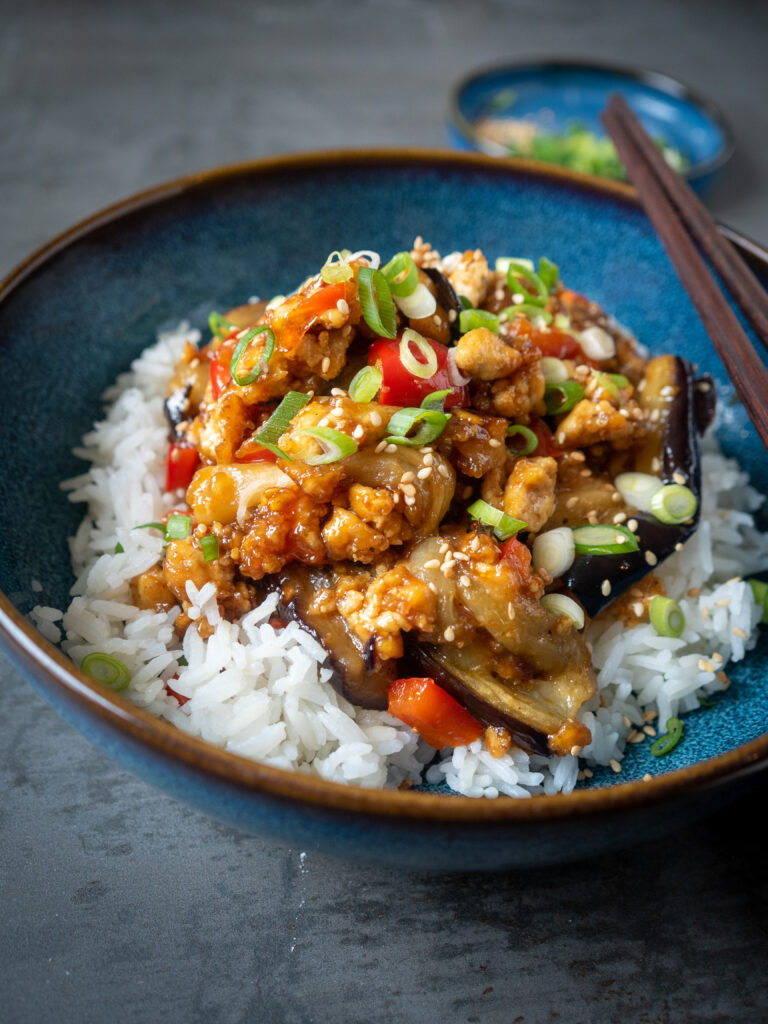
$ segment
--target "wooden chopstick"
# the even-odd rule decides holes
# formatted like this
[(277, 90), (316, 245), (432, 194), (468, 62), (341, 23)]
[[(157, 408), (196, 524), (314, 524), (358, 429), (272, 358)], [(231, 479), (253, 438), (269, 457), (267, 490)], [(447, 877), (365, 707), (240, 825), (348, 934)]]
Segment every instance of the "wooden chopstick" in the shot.
[(730, 242), (720, 233), (712, 216), (681, 175), (677, 174), (666, 161), (660, 149), (647, 134), (623, 96), (615, 93), (610, 99), (609, 108), (623, 124), (628, 134), (648, 162), (691, 233), (706, 254), (752, 326), (763, 345), (768, 349), (768, 294)]
[[(648, 215), (715, 347), (764, 445), (768, 448), (768, 372), (762, 362), (686, 228), (676, 207), (669, 197), (644, 150), (640, 150), (628, 128), (626, 114), (612, 98), (602, 116), (603, 123), (614, 141), (619, 155)], [(734, 250), (731, 256), (731, 276), (740, 275), (741, 262)]]

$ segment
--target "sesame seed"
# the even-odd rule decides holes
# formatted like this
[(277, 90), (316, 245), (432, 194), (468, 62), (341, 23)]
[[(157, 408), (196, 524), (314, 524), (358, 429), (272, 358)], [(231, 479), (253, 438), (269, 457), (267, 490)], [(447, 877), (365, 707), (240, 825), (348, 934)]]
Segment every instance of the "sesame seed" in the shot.
[(565, 433), (561, 432), (557, 435), (557, 443), (561, 445), (564, 445), (566, 441), (566, 437)]
[(331, 361), (329, 356), (325, 356), (322, 362), (321, 367), (321, 373), (326, 374), (330, 368)]
[(445, 629), (443, 636), (445, 640), (449, 642), (453, 642), (455, 638), (455, 630), (450, 626)]
[(636, 617), (641, 618), (644, 614), (645, 609), (642, 602), (637, 602), (633, 604), (633, 610)]
[(652, 460), (651, 466), (652, 472), (657, 473), (661, 468), (661, 462), (658, 456), (654, 456)]
[(450, 550), (450, 546), (448, 542), (444, 542), (440, 545), (439, 550), (440, 554), (444, 554)]
[(650, 414), (649, 420), (654, 423), (658, 422), (660, 418), (660, 409), (653, 409)]
[(350, 308), (347, 302), (343, 297), (337, 301), (336, 308), (344, 315), (348, 315), (350, 311)]
[(707, 606), (703, 606), (701, 609), (701, 615), (703, 619), (708, 620), (710, 616), (710, 608)]
[(415, 478), (414, 472), (409, 470), (403, 473), (400, 479), (401, 483), (411, 483)]
[(465, 574), (461, 576), (459, 581), (462, 586), (467, 587), (470, 585), (470, 577)]
[(587, 478), (592, 476), (592, 470), (588, 467), (584, 467), (580, 472), (580, 476)]
[(645, 738), (645, 734), (634, 729), (627, 737), (628, 742), (635, 744), (639, 743), (644, 742)]
[(619, 503), (622, 499), (620, 493), (616, 491), (614, 491), (611, 496), (611, 500), (615, 503)]
[(432, 447), (426, 446), (424, 446), (420, 448), (420, 452), (423, 454), (427, 455), (428, 454), (432, 454), (434, 450)]
[(686, 484), (686, 478), (684, 474), (678, 471), (675, 471), (672, 476), (674, 482), (678, 484), (682, 485)]
[(642, 781), (647, 782), (652, 780), (652, 775), (648, 773), (645, 773), (642, 778)]
[(395, 453), (397, 450), (397, 446), (393, 444), (389, 443), (385, 445), (385, 451), (389, 453)]
[(434, 457), (432, 453), (427, 453), (424, 457), (423, 462), (425, 466), (431, 467), (434, 462)]
[(704, 658), (699, 658), (697, 664), (700, 671), (707, 672), (714, 672), (714, 667), (712, 662)]
[(631, 532), (635, 532), (638, 528), (638, 524), (637, 520), (633, 518), (627, 521), (627, 527)]
[(702, 592), (701, 588), (696, 587), (690, 588), (687, 592), (687, 596), (692, 598), (696, 598), (700, 596)]
[(448, 319), (450, 322), (454, 322), (457, 318), (457, 313), (455, 309), (451, 309), (448, 313)]
[(730, 598), (724, 598), (716, 601), (715, 604), (716, 607), (728, 607), (730, 604)]
[(735, 626), (732, 630), (733, 635), (743, 639), (747, 638), (747, 634), (741, 627)]
[(438, 472), (445, 478), (450, 478), (450, 471), (447, 465), (441, 463), (438, 467)]
[(432, 467), (428, 465), (427, 467), (420, 469), (417, 474), (417, 477), (422, 480), (427, 479), (431, 476), (432, 472)]
[(372, 426), (377, 427), (382, 426), (382, 417), (378, 412), (374, 411), (369, 414), (369, 419)]
[(410, 495), (404, 495), (404, 501), (406, 505), (410, 507), (414, 505), (416, 500), (414, 496)]
[(648, 722), (652, 721), (658, 717), (658, 712), (654, 710), (649, 710), (643, 713), (643, 721)]
[(625, 727), (628, 728), (631, 726), (631, 721), (627, 715), (623, 713), (622, 717), (622, 721)]
[(716, 673), (716, 677), (722, 684), (724, 689), (728, 689), (731, 681), (724, 671), (721, 670)]
[(601, 587), (601, 591), (604, 596), (608, 596), (611, 592), (611, 584), (609, 580), (605, 579), (602, 583)]
[(612, 770), (616, 773), (621, 773), (622, 769), (621, 765), (616, 759), (612, 758), (609, 763)]
[(428, 585), (429, 589), (435, 594), (437, 594), (438, 590), (437, 585), (433, 582), (429, 582)]
[(621, 524), (626, 521), (628, 515), (624, 512), (620, 512), (613, 516), (613, 522), (617, 525)]
[(681, 542), (679, 542), (674, 545), (675, 551), (681, 552), (684, 548), (684, 544)]
[(365, 431), (361, 424), (355, 427), (351, 435), (358, 440), (363, 438), (365, 434)]
[(583, 747), (579, 745), (573, 745), (570, 750), (570, 754), (575, 757), (577, 757), (582, 753)]
[(414, 498), (417, 492), (415, 485), (410, 483), (400, 484), (400, 488), (406, 497)]
[(383, 452), (387, 447), (387, 443), (384, 439), (377, 444), (374, 450), (377, 454)]
[(648, 550), (644, 554), (645, 562), (650, 566), (655, 566), (658, 562), (658, 557), (652, 551)]
[(488, 445), (493, 448), (497, 448), (501, 446), (502, 442), (494, 438), (489, 438)]
[(724, 662), (724, 657), (719, 652), (715, 651), (711, 656), (712, 661), (716, 663), (716, 664), (720, 664)]
[(334, 388), (330, 391), (331, 396), (338, 397), (346, 397), (346, 392), (342, 389), (338, 388)]
[(448, 555), (445, 559), (441, 567), (443, 571), (451, 569), (456, 565), (456, 561)]
[(711, 385), (709, 381), (703, 380), (696, 383), (696, 389), (702, 392), (707, 392), (711, 390)]
[(424, 569), (439, 569), (441, 564), (439, 559), (435, 558), (431, 559), (424, 563)]
[(655, 728), (650, 725), (645, 725), (643, 728), (643, 732), (647, 735), (653, 737), (657, 735)]
[(624, 543), (626, 539), (624, 535), (622, 534), (616, 534), (615, 537), (615, 542), (618, 544), (622, 544)]
[(566, 508), (573, 508), (578, 503), (578, 499), (576, 496), (569, 497), (566, 502)]
[(593, 777), (593, 771), (588, 768), (583, 769), (584, 777), (588, 779)]

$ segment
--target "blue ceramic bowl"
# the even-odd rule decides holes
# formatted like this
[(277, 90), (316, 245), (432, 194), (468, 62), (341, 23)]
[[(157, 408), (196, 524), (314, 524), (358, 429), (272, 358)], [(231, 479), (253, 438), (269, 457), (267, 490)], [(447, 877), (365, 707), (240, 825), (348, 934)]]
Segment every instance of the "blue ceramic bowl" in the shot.
[[(740, 405), (732, 403), (722, 369), (651, 228), (628, 188), (533, 165), (512, 164), (472, 154), (374, 151), (279, 158), (215, 171), (161, 186), (96, 215), (43, 247), (0, 286), (0, 434), (5, 440), (0, 487), (0, 639), (10, 655), (53, 705), (92, 741), (152, 783), (253, 833), (358, 859), (443, 869), (495, 868), (564, 861), (660, 835), (720, 805), (762, 776), (768, 765), (766, 642), (732, 672), (733, 686), (712, 711), (687, 716), (686, 742), (654, 768), (652, 782), (638, 781), (648, 768), (645, 749), (631, 749), (620, 777), (604, 773), (590, 788), (567, 795), (488, 801), (434, 793), (364, 790), (267, 767), (209, 746), (98, 687), (38, 634), (23, 616), (38, 602), (64, 607), (72, 580), (66, 543), (82, 515), (59, 491), (57, 482), (82, 470), (70, 450), (101, 413), (100, 394), (153, 339), (157, 325), (187, 316), (202, 326), (210, 308), (231, 306), (252, 293), (273, 294), (291, 288), (335, 248), (401, 250), (419, 233), (444, 252), (479, 245), (491, 256), (513, 251), (555, 257), (569, 285), (605, 305), (654, 349), (681, 352), (718, 377), (726, 404), (721, 440), (759, 478), (765, 479), (768, 460)], [(762, 274), (768, 272), (766, 253), (736, 238)], [(32, 593), (30, 580), (42, 580), (43, 594)]]
[(696, 190), (702, 192), (710, 186), (732, 155), (734, 146), (731, 131), (719, 110), (709, 101), (699, 97), (677, 80), (653, 71), (628, 69), (609, 64), (554, 60), (531, 63), (512, 63), (479, 71), (461, 81), (451, 96), (449, 135), (452, 143), (460, 148), (476, 150), (497, 156), (509, 156), (506, 148), (489, 138), (477, 125), (483, 117), (511, 117), (528, 121), (549, 133), (560, 133), (576, 122), (601, 136), (606, 135), (599, 118), (611, 93), (618, 92), (626, 98), (651, 136), (662, 139), (683, 154), (689, 165), (686, 176)]

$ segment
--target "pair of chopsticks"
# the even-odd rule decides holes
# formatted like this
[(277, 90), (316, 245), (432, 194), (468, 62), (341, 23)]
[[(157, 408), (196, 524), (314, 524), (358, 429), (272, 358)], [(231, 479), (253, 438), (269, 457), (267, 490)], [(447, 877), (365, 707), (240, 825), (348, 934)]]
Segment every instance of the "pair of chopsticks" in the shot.
[(668, 165), (660, 150), (647, 134), (623, 97), (614, 93), (602, 115), (602, 119), (645, 209), (679, 276), (764, 444), (768, 448), (768, 372), (702, 255), (706, 255), (763, 344), (768, 349), (768, 295), (732, 245), (720, 234), (713, 219), (683, 178)]

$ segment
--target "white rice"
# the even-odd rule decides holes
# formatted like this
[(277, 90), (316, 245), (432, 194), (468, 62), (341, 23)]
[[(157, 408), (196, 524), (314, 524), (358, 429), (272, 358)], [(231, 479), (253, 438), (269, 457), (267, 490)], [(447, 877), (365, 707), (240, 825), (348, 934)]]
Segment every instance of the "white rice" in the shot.
[[(596, 765), (619, 769), (630, 736), (637, 741), (652, 711), (655, 725), (698, 706), (698, 697), (727, 688), (726, 664), (742, 659), (755, 644), (760, 613), (748, 584), (740, 576), (768, 568), (768, 538), (755, 529), (753, 514), (763, 501), (735, 461), (722, 457), (712, 435), (705, 441), (701, 527), (684, 547), (657, 570), (669, 595), (680, 602), (687, 621), (680, 639), (660, 638), (647, 622), (630, 630), (620, 623), (594, 622), (588, 631), (600, 690), (579, 715), (593, 735), (580, 757), (547, 758), (516, 750), (494, 759), (481, 740), (443, 753), (425, 770), (436, 754), (406, 726), (386, 713), (355, 709), (332, 688), (322, 648), (294, 622), (277, 631), (268, 623), (278, 601), (274, 595), (233, 624), (219, 614), (213, 585), (187, 587), (192, 619), (207, 619), (213, 633), (204, 641), (196, 629), (187, 629), (182, 645), (172, 628), (179, 609), (164, 614), (138, 609), (131, 604), (130, 579), (158, 562), (164, 542), (156, 531), (136, 530), (135, 525), (160, 519), (184, 497), (162, 491), (167, 431), (163, 409), (164, 389), (186, 341), (199, 342), (199, 333), (184, 325), (160, 336), (105, 395), (109, 409), (75, 452), (92, 465), (88, 472), (61, 484), (73, 502), (87, 502), (88, 512), (70, 546), (76, 579), (67, 611), (37, 605), (30, 617), (40, 632), (79, 664), (89, 652), (107, 652), (124, 662), (132, 675), (127, 697), (185, 731), (246, 757), (340, 782), (375, 787), (425, 779), (464, 794), (494, 798), (570, 791)], [(166, 691), (166, 683), (188, 700), (182, 705)]]

